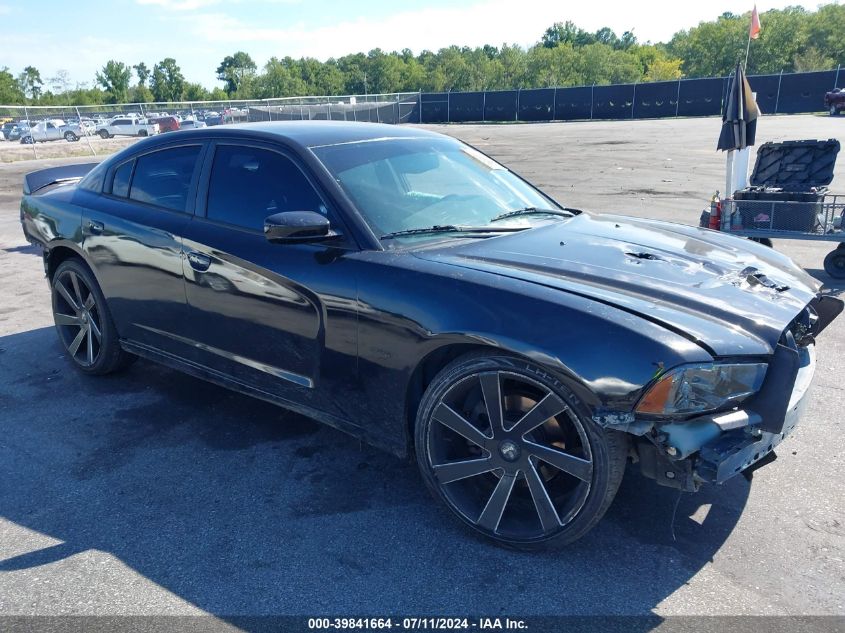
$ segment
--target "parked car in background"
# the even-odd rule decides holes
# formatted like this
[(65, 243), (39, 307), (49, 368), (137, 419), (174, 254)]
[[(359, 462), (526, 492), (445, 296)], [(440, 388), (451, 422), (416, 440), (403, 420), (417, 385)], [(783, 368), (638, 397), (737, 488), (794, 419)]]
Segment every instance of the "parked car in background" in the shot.
[(3, 124), (1, 129), (6, 140), (12, 141), (19, 140), (21, 136), (21, 129), (19, 124), (14, 122), (8, 122)]
[(845, 109), (845, 91), (841, 88), (834, 88), (834, 89), (826, 93), (824, 97), (824, 105), (831, 116), (837, 116), (844, 107)]
[[(707, 229), (638, 218), (590, 213), (562, 206), (499, 163), (459, 140), (412, 127), (327, 121), (245, 124), (145, 139), (96, 165), (67, 165), (26, 174), (20, 216), (25, 239), (42, 247), (58, 338), (69, 363), (89, 376), (112, 373), (140, 356), (299, 412), (416, 462), (426, 486), (461, 524), (497, 542), (520, 550), (572, 543), (597, 524), (616, 494), (629, 459), (659, 484), (687, 492), (752, 472), (773, 459), (772, 451), (795, 427), (808, 405), (818, 339), (844, 305), (790, 259), (768, 247)], [(50, 353), (42, 338), (33, 338), (31, 354)], [(828, 455), (827, 437), (806, 448)], [(144, 370), (127, 380), (144, 380)]]
[(219, 125), (224, 123), (224, 118), (222, 115), (215, 113), (211, 114), (206, 114), (204, 121), (207, 126), (214, 126)]
[(111, 138), (115, 136), (137, 136), (142, 137), (151, 136), (159, 133), (160, 129), (159, 125), (155, 123), (150, 123), (145, 119), (139, 119), (132, 117), (117, 117), (106, 123), (97, 127), (96, 133), (104, 139)]
[(41, 122), (33, 126), (26, 132), (21, 135), (20, 142), (23, 144), (31, 144), (37, 142), (46, 142), (64, 139), (70, 142), (76, 142), (86, 133), (78, 126), (74, 126), (68, 125), (63, 119), (49, 119)]
[(180, 129), (191, 129), (206, 128), (207, 124), (203, 121), (201, 121), (190, 119), (186, 119), (180, 123)]
[(159, 125), (160, 132), (178, 131), (180, 128), (180, 122), (175, 116), (162, 116), (161, 117), (149, 118), (148, 121)]

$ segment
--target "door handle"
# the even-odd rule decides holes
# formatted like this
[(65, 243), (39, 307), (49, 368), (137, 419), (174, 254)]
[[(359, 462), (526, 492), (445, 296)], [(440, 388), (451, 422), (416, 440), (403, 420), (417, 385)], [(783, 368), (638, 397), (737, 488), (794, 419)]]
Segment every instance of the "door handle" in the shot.
[(206, 272), (210, 266), (211, 260), (209, 256), (193, 251), (192, 251), (187, 254), (187, 258), (189, 263), (193, 269), (199, 272)]
[(104, 230), (104, 226), (101, 222), (90, 220), (88, 223), (88, 228), (91, 234), (98, 235), (102, 234)]

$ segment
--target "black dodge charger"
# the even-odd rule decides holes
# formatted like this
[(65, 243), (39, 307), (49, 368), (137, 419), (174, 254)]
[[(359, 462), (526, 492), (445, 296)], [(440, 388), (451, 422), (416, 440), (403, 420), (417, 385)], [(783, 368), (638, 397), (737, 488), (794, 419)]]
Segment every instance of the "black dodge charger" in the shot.
[(751, 471), (773, 458), (773, 448), (793, 429), (805, 405), (814, 370), (815, 337), (842, 311), (842, 301), (820, 294), (820, 284), (774, 250), (724, 234), (677, 224), (582, 212), (561, 205), (491, 158), (455, 139), (411, 127), (337, 122), (291, 122), (191, 130), (143, 140), (100, 163), (43, 170), (26, 175), (21, 211), (22, 228), (29, 241), (42, 245), (57, 333), (73, 366), (92, 376), (117, 371), (140, 356), (312, 417), (401, 456), (413, 457), (433, 494), (464, 524), (500, 543), (524, 549), (568, 543), (584, 535), (606, 513), (630, 459), (660, 484), (689, 491)]

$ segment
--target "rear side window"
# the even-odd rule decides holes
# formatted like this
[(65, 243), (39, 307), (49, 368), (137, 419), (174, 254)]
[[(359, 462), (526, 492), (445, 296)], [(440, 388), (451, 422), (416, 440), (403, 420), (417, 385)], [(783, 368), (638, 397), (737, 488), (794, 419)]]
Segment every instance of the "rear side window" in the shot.
[(207, 205), (207, 217), (213, 220), (251, 229), (262, 230), (265, 218), (276, 213), (286, 211), (314, 211), (328, 216), (328, 210), (319, 195), (302, 172), (291, 160), (276, 152), (258, 148), (223, 145), (216, 149), (209, 185)]
[(141, 156), (137, 159), (129, 196), (133, 200), (158, 206), (177, 211), (186, 211), (187, 199), (194, 173), (197, 167), (201, 146), (195, 145), (162, 150)]
[(134, 161), (129, 161), (115, 169), (111, 192), (113, 195), (121, 197), (128, 197), (129, 193), (129, 187)]

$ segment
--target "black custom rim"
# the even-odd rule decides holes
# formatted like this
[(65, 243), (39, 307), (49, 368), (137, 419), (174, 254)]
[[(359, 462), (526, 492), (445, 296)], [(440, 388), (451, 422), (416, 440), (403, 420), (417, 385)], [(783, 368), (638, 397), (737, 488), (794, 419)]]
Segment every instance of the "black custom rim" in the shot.
[(102, 338), (101, 319), (94, 294), (82, 278), (72, 270), (65, 270), (54, 281), (54, 294), (53, 309), (54, 319), (62, 342), (68, 353), (74, 361), (85, 367), (93, 365), (99, 356)]
[(589, 496), (593, 472), (593, 458), (586, 432), (577, 415), (555, 392), (532, 378), (510, 371), (491, 371), (471, 375), (458, 381), (447, 390), (434, 409), (428, 427), (427, 448), (429, 464), (435, 480), (447, 502), (466, 522), (490, 536), (513, 541), (533, 541), (549, 538), (562, 530), (577, 517)]

